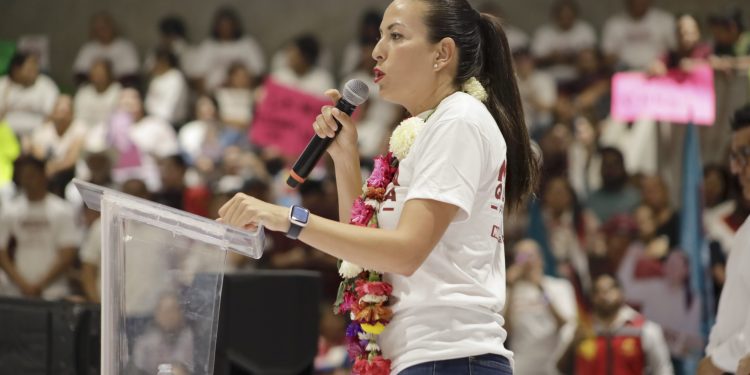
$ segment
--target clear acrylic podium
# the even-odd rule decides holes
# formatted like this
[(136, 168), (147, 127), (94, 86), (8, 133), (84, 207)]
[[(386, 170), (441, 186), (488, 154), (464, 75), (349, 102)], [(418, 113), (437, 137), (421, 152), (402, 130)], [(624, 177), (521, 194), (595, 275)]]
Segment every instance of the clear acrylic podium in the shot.
[(87, 207), (101, 212), (102, 243), (101, 256), (102, 325), (101, 330), (101, 373), (105, 375), (157, 374), (161, 365), (169, 365), (175, 375), (205, 375), (213, 373), (217, 330), (226, 255), (230, 250), (257, 259), (262, 255), (264, 236), (262, 227), (254, 232), (241, 231), (208, 219), (82, 181), (74, 180)]

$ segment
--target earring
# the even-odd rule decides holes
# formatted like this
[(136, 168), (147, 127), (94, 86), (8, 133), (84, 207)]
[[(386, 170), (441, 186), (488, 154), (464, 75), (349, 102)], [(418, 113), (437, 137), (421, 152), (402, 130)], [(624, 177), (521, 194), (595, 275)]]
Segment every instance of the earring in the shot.
[(436, 62), (433, 66), (433, 68), (438, 68), (438, 64)]

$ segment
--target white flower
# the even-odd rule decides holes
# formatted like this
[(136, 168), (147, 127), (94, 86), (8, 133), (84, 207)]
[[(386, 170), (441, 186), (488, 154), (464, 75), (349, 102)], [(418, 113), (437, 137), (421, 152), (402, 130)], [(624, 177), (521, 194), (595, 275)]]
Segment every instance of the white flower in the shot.
[(371, 207), (376, 211), (378, 211), (381, 203), (374, 199), (366, 199), (365, 202), (365, 204)]
[(408, 154), (410, 149), (417, 137), (419, 133), (424, 127), (425, 123), (420, 117), (411, 117), (401, 122), (397, 128), (393, 132), (389, 144), (389, 151), (399, 160), (404, 160)]
[(366, 351), (371, 352), (379, 352), (380, 350), (380, 348), (376, 342), (370, 341), (372, 342), (369, 342), (366, 348)]
[(365, 332), (359, 332), (358, 335), (359, 340), (375, 341), (375, 335)]
[(379, 295), (365, 294), (360, 300), (361, 302), (372, 303), (379, 303), (387, 301), (388, 297), (384, 295), (378, 296)]
[(362, 272), (363, 272), (363, 268), (355, 264), (346, 261), (342, 261), (341, 265), (339, 268), (339, 273), (342, 277), (346, 279), (353, 278), (357, 276)]
[(486, 102), (488, 95), (485, 89), (481, 83), (474, 77), (469, 78), (462, 86), (462, 91), (470, 95), (478, 100), (482, 102)]

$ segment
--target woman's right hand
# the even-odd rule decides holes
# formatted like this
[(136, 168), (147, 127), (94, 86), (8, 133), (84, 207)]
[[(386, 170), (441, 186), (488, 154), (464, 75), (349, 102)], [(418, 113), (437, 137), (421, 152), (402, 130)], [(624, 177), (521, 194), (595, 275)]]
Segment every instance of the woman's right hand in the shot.
[[(313, 124), (313, 128), (316, 134), (322, 138), (335, 138), (327, 150), (334, 160), (348, 158), (358, 154), (357, 134), (356, 127), (349, 115), (332, 106), (324, 106)], [(341, 98), (341, 95), (336, 89), (326, 90), (325, 95), (329, 97), (334, 104)], [(338, 126), (335, 119), (341, 124), (342, 128), (338, 135), (334, 135)]]

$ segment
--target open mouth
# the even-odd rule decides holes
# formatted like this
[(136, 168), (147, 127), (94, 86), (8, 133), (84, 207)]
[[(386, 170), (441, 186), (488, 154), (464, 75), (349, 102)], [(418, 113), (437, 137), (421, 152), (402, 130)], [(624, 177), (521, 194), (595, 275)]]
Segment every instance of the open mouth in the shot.
[(385, 74), (385, 73), (378, 68), (374, 68), (373, 71), (375, 76), (374, 78), (374, 82), (377, 83), (384, 78)]

